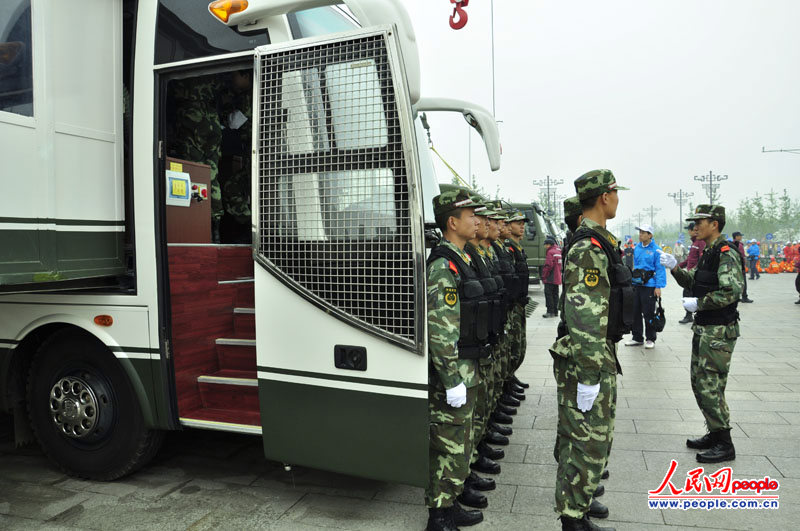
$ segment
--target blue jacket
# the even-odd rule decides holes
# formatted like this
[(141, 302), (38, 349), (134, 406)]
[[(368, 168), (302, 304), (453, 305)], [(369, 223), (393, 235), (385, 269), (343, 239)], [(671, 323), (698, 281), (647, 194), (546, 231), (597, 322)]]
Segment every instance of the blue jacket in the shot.
[(758, 244), (753, 244), (748, 247), (747, 251), (747, 255), (748, 257), (759, 258), (760, 254), (760, 249)]
[(665, 269), (660, 263), (660, 254), (657, 252), (660, 248), (652, 239), (650, 243), (646, 248), (640, 241), (634, 248), (634, 270), (638, 269), (650, 271), (655, 271), (655, 275), (643, 285), (641, 279), (633, 278), (634, 285), (641, 285), (647, 287), (662, 288), (666, 286), (666, 274)]

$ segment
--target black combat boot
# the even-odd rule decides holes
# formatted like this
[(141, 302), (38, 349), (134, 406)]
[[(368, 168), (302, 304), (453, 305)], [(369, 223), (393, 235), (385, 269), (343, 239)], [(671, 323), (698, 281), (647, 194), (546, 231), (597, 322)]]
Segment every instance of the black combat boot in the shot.
[(686, 445), (688, 448), (704, 450), (709, 449), (713, 446), (715, 442), (713, 437), (711, 433), (708, 433), (703, 436), (695, 439), (686, 439)]
[(478, 475), (473, 471), (471, 471), (469, 476), (465, 481), (465, 488), (468, 488), (479, 491), (488, 491), (496, 489), (496, 484), (494, 479), (488, 478), (484, 478)]
[(458, 529), (452, 518), (451, 512), (451, 508), (429, 508), (429, 518), (427, 524), (426, 531), (458, 531)]
[(601, 519), (609, 517), (609, 511), (606, 506), (595, 499), (593, 499), (590, 505), (589, 511), (587, 513), (588, 517)]
[(691, 312), (686, 311), (686, 314), (683, 319), (682, 318), (679, 322), (681, 324), (693, 323), (693, 316)]
[(580, 519), (568, 517), (568, 516), (563, 515), (560, 517), (562, 525), (562, 531), (615, 531), (615, 528), (609, 528), (597, 526), (586, 516)]
[(458, 502), (463, 505), (479, 509), (486, 508), (488, 505), (488, 501), (487, 497), (476, 490), (469, 488), (465, 485), (463, 492), (457, 498)]
[(498, 424), (502, 424), (509, 425), (514, 423), (512, 417), (496, 409), (491, 415), (491, 419), (494, 423)]
[(512, 379), (513, 382), (524, 389), (525, 389), (529, 388), (529, 384), (525, 383), (521, 381), (515, 376), (513, 376)]
[(509, 391), (509, 395), (517, 400), (522, 401), (524, 401), (526, 398), (523, 392), (521, 391), (516, 391), (515, 388), (510, 388)]
[(508, 426), (498, 424), (492, 421), (490, 421), (487, 427), (487, 429), (498, 433), (505, 436), (509, 436), (513, 434), (513, 429)]
[(516, 408), (521, 406), (521, 402), (517, 399), (509, 394), (505, 394), (500, 397), (499, 403), (505, 406), (512, 407)]
[(480, 456), (475, 463), (470, 464), (470, 468), (478, 472), (490, 474), (499, 474), (501, 470), (501, 466), (494, 461), (484, 456)]
[(601, 476), (601, 479), (608, 479), (610, 475), (609, 470), (607, 469), (605, 469)]
[(506, 446), (510, 444), (509, 438), (497, 432), (493, 431), (487, 431), (485, 435), (483, 440), (488, 444), (503, 446)]
[(463, 526), (465, 527), (475, 525), (483, 521), (483, 513), (479, 510), (466, 510), (460, 506), (457, 500), (450, 509), (451, 517), (456, 526)]
[(605, 490), (603, 485), (598, 485), (593, 495), (593, 498), (597, 498), (602, 496), (604, 494)]
[(496, 411), (499, 411), (506, 414), (507, 415), (515, 415), (517, 414), (517, 410), (516, 408), (507, 406), (502, 404), (502, 402), (499, 402), (496, 407)]
[(485, 439), (477, 444), (477, 450), (480, 456), (484, 456), (490, 459), (495, 460), (501, 459), (505, 457), (505, 454), (503, 450), (493, 448), (486, 443)]
[(696, 458), (698, 462), (705, 463), (717, 463), (727, 461), (735, 460), (735, 450), (730, 435), (730, 429), (716, 431), (711, 433), (715, 440), (713, 446), (705, 452), (697, 454)]

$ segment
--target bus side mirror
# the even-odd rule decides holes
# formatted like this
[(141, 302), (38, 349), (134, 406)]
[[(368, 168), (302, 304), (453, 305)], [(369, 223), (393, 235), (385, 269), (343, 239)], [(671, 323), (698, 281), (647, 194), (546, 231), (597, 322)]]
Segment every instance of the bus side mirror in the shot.
[(484, 142), (492, 171), (496, 171), (500, 169), (501, 148), (496, 120), (490, 112), (481, 106), (465, 101), (447, 98), (421, 98), (414, 108), (415, 112), (432, 111), (460, 112), (471, 126), (480, 134)]

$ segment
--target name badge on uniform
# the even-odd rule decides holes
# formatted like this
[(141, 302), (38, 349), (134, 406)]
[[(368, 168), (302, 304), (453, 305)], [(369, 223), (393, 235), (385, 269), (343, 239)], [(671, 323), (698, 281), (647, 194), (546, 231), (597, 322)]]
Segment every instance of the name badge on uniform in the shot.
[(600, 276), (600, 272), (599, 269), (593, 268), (587, 268), (584, 278), (584, 282), (586, 286), (592, 288), (598, 285)]
[(452, 287), (445, 287), (444, 290), (444, 301), (447, 306), (453, 307), (458, 301), (457, 289)]

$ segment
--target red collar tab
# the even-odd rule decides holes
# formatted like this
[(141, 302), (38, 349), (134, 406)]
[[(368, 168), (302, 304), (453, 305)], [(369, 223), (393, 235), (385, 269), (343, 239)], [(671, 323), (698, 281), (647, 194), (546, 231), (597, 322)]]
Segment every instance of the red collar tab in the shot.
[(449, 263), (449, 268), (454, 272), (452, 273), (458, 274), (458, 270), (456, 266), (453, 261), (450, 260)]
[(601, 244), (596, 238), (592, 237), (591, 239), (591, 243), (601, 248), (602, 248), (602, 246)]
[(721, 246), (720, 251), (725, 252), (730, 250), (730, 247), (727, 245), (726, 245), (722, 247)]

